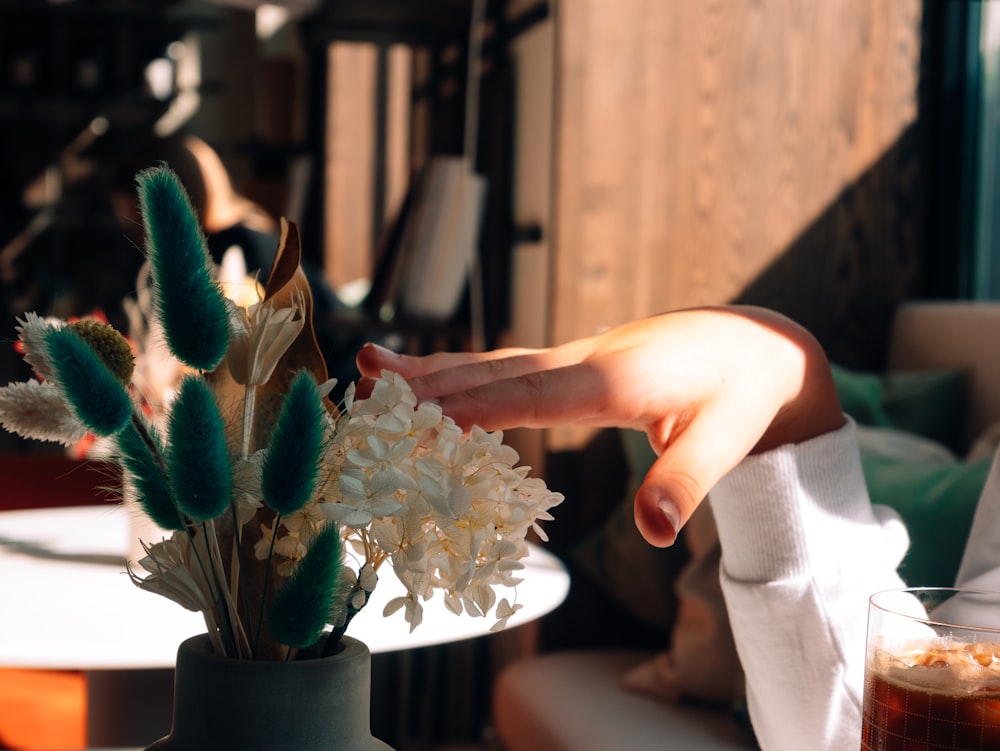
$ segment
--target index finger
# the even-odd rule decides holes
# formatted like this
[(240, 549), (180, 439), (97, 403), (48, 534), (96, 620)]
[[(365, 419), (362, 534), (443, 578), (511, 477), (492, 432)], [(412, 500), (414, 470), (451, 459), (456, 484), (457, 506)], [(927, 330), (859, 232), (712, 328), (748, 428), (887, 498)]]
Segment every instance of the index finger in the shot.
[[(439, 363), (452, 362), (451, 366), (429, 371), (413, 379), (407, 379), (418, 398), (439, 399), (444, 396), (470, 391), (494, 383), (514, 380), (545, 371), (565, 373), (570, 366), (580, 363), (592, 348), (587, 341), (578, 341), (547, 349), (506, 349), (492, 352), (460, 355), (456, 357), (441, 353)], [(508, 384), (502, 389), (513, 389), (519, 394), (531, 394), (535, 388), (531, 380), (518, 385)], [(544, 392), (557, 391), (559, 376), (551, 380), (547, 377), (539, 383), (544, 383)]]
[(435, 398), (443, 411), (465, 429), (477, 424), (486, 431), (503, 430), (517, 427), (544, 428), (573, 423), (610, 427), (619, 421), (611, 417), (607, 408), (613, 399), (612, 383), (599, 370), (583, 363), (564, 367), (528, 371), (510, 378), (488, 380), (471, 388), (443, 393)]
[(383, 369), (396, 372), (408, 380), (446, 369), (488, 361), (529, 354), (539, 351), (525, 348), (511, 348), (482, 352), (441, 352), (418, 356), (402, 354), (371, 343), (366, 343), (357, 354), (356, 363), (361, 374), (367, 377), (377, 377)]

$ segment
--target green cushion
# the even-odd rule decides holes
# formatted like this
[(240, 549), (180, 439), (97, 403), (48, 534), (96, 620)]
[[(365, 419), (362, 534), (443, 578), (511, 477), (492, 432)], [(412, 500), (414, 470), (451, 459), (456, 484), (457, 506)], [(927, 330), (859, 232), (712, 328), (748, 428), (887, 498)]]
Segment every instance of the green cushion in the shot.
[(934, 440), (952, 448), (957, 448), (961, 431), (965, 404), (964, 375), (959, 371), (929, 371), (893, 372), (882, 374), (856, 371), (832, 364), (834, 379), (843, 410), (861, 425), (899, 429)]
[(900, 576), (911, 586), (953, 586), (978, 501), (992, 461), (985, 459), (974, 462), (916, 462), (876, 455), (862, 451), (862, 466), (872, 502), (889, 506), (898, 512), (906, 525), (910, 538), (910, 547), (899, 569)]

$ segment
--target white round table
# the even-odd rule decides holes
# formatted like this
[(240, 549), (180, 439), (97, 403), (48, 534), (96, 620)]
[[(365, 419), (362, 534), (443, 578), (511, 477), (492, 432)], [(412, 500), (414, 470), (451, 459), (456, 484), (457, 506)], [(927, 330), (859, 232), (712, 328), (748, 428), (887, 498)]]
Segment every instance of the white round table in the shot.
[[(137, 588), (130, 581), (123, 563), (134, 547), (133, 513), (118, 504), (103, 505), (0, 512), (0, 666), (84, 671), (88, 678), (89, 743), (93, 746), (130, 746), (139, 743), (121, 723), (146, 727), (145, 711), (163, 712), (164, 690), (168, 719), (173, 667), (179, 642), (206, 629), (201, 617), (158, 595)], [(446, 609), (441, 597), (425, 602), (423, 622), (411, 633), (400, 611), (387, 618), (381, 615), (386, 602), (405, 591), (390, 571), (383, 569), (378, 585), (367, 607), (353, 619), (347, 633), (365, 642), (373, 654), (441, 644), (487, 635), (495, 619), (457, 616)], [(523, 607), (509, 620), (508, 629), (535, 620), (560, 605), (568, 592), (569, 576), (558, 558), (532, 544), (515, 598)], [(132, 697), (140, 707), (127, 710), (119, 704)], [(162, 694), (160, 702), (150, 702), (152, 693)]]

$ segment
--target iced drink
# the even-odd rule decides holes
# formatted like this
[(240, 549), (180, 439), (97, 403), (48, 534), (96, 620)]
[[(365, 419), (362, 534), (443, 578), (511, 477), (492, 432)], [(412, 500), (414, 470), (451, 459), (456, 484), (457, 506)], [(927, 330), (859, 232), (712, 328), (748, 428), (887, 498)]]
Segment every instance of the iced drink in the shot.
[[(973, 593), (975, 602), (962, 602), (953, 590), (907, 590), (914, 600), (899, 599), (899, 592), (874, 595), (870, 609), (863, 706), (862, 751), (971, 751), (1000, 750), (1000, 633), (994, 625), (1000, 620), (1000, 593)], [(995, 624), (984, 626), (963, 626), (965, 622)]]

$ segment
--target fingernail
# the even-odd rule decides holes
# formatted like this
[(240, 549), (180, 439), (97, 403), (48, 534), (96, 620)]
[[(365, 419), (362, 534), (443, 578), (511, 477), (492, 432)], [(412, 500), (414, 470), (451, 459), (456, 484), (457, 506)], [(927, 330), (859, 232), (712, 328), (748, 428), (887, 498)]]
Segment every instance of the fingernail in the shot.
[(657, 507), (671, 526), (675, 536), (680, 532), (680, 516), (677, 508), (671, 500), (667, 499), (662, 499), (657, 502)]

